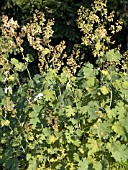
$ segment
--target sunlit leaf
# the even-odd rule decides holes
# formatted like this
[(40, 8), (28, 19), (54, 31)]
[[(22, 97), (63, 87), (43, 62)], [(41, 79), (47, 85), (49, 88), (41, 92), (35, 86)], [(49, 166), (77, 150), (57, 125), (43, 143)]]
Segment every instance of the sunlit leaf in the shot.
[(100, 41), (98, 41), (95, 46), (97, 51), (99, 51), (100, 50), (102, 46), (101, 47)]
[(100, 150), (99, 146), (98, 148), (98, 142), (94, 139), (89, 138), (88, 143), (85, 145), (87, 146), (89, 150), (88, 155), (95, 155), (93, 154)]
[(105, 95), (109, 93), (109, 88), (108, 88), (105, 86), (101, 86), (100, 88), (101, 92)]
[(78, 170), (83, 170), (88, 169), (89, 162), (88, 162), (87, 158), (83, 158), (83, 160), (81, 161), (79, 161), (78, 166)]
[(66, 109), (66, 116), (69, 117), (74, 116), (75, 115), (75, 111), (71, 106), (67, 106)]
[(119, 122), (115, 122), (112, 127), (112, 128), (114, 131), (115, 132), (120, 136), (125, 136), (125, 133), (123, 128)]
[(110, 150), (108, 151), (112, 153), (112, 157), (117, 161), (121, 162), (122, 161), (126, 161), (128, 158), (128, 149), (126, 145), (120, 143), (120, 141), (116, 141), (112, 143), (107, 143), (107, 149)]
[(52, 136), (49, 136), (48, 143), (50, 144), (54, 143), (57, 139), (54, 135), (50, 135)]

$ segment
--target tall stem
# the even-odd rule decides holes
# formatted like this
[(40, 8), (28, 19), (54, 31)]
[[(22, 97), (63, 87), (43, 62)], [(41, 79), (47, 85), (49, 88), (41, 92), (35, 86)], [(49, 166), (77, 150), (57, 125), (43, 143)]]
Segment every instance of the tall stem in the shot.
[[(32, 79), (27, 65), (27, 64), (26, 60), (25, 63), (28, 74), (30, 81)], [(25, 59), (25, 57), (22, 51), (21, 51), (24, 61)]]

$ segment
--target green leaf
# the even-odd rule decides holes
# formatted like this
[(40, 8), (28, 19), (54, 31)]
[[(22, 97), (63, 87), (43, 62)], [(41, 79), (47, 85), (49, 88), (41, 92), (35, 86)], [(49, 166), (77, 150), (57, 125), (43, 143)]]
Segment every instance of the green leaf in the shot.
[(5, 126), (9, 126), (10, 125), (10, 121), (9, 120), (5, 120), (4, 123)]
[(106, 57), (107, 61), (112, 61), (119, 62), (122, 56), (121, 55), (119, 51), (117, 51), (115, 52), (113, 48), (112, 50), (110, 50), (106, 53)]
[(70, 132), (66, 130), (65, 132), (65, 136), (67, 141), (67, 143), (73, 143), (74, 141), (72, 138), (72, 134), (70, 133), (68, 133)]
[(1, 81), (2, 83), (5, 78), (4, 74), (3, 76), (1, 69), (0, 71), (0, 83)]
[(99, 51), (101, 49), (102, 45), (100, 44), (100, 40), (98, 41), (97, 42), (95, 46), (96, 50)]
[(25, 70), (26, 68), (25, 64), (20, 62), (16, 59), (15, 58), (11, 58), (11, 63), (16, 67), (14, 68), (18, 71), (22, 71), (21, 72)]
[(29, 168), (28, 166), (27, 170), (36, 170), (37, 169), (37, 165), (36, 158), (32, 158), (34, 159), (29, 160)]
[(46, 88), (43, 92), (45, 100), (48, 101), (54, 101), (55, 99), (54, 93), (55, 95), (54, 91), (52, 91), (47, 89)]
[(46, 137), (43, 133), (38, 136), (39, 141), (38, 139), (39, 143), (42, 143), (42, 141), (46, 140)]
[(93, 156), (96, 152), (100, 150), (99, 145), (98, 147), (98, 142), (94, 139), (89, 138), (88, 141), (88, 143), (86, 145), (89, 150), (88, 153), (89, 157), (91, 154)]
[(30, 119), (30, 124), (31, 124), (33, 129), (35, 129), (38, 122), (39, 124), (40, 121), (38, 117), (33, 117), (35, 118)]
[(4, 92), (2, 88), (0, 86), (0, 98), (1, 100), (4, 96)]
[(57, 139), (54, 135), (50, 135), (52, 136), (49, 136), (48, 143), (50, 144), (54, 143)]
[(84, 75), (84, 77), (89, 79), (90, 77), (94, 77), (94, 72), (93, 65), (89, 63), (87, 63), (83, 69)]
[(123, 81), (122, 83), (122, 87), (127, 90), (128, 90), (128, 81)]
[(92, 77), (93, 78), (90, 77), (87, 81), (86, 79), (85, 87), (86, 85), (86, 89), (88, 89), (88, 87), (93, 87), (95, 83), (95, 79)]
[(119, 137), (121, 136), (125, 136), (125, 133), (123, 128), (120, 123), (121, 122), (115, 122), (112, 127), (113, 131), (117, 133)]
[(74, 145), (78, 147), (80, 146), (81, 142), (77, 139), (76, 138), (73, 142)]
[(93, 162), (93, 166), (95, 170), (102, 170), (102, 164), (99, 162), (95, 162), (97, 161)]
[(109, 122), (107, 121), (103, 121), (105, 122), (100, 123), (100, 127), (99, 131), (101, 135), (104, 139), (109, 138), (109, 136), (112, 132), (111, 126), (113, 125)]
[(78, 128), (78, 124), (79, 120), (73, 117), (69, 119), (71, 122), (74, 128), (76, 125)]
[(35, 118), (38, 117), (39, 113), (40, 112), (35, 111), (31, 111), (33, 112), (29, 113), (29, 117), (31, 118)]
[(44, 136), (49, 137), (52, 133), (50, 129), (46, 127), (47, 128), (43, 128), (43, 132), (42, 130)]
[(88, 106), (82, 106), (84, 107), (79, 107), (80, 112), (82, 115), (86, 115), (88, 110)]
[(27, 136), (29, 141), (33, 141), (34, 139), (34, 137), (32, 133), (31, 132), (27, 135), (29, 136)]
[(107, 75), (109, 74), (108, 70), (102, 70), (102, 74)]
[(124, 127), (128, 134), (128, 115), (126, 116), (125, 116), (121, 119), (119, 119), (120, 124)]
[(124, 161), (124, 162), (128, 160), (128, 147), (125, 145), (120, 143), (120, 141), (115, 141), (111, 143), (107, 143), (107, 148), (112, 155), (112, 156), (115, 160), (120, 162)]
[(75, 153), (74, 152), (73, 157), (74, 161), (80, 162), (79, 154)]
[(33, 111), (29, 113), (29, 117), (31, 118), (35, 118), (38, 117), (40, 112), (42, 108), (42, 106), (37, 105), (33, 105), (33, 109), (35, 109)]
[(25, 58), (23, 58), (27, 61), (25, 62), (33, 62), (34, 60), (33, 56), (31, 54), (27, 54)]
[(109, 93), (109, 88), (108, 88), (105, 86), (101, 86), (100, 88), (101, 92), (105, 95)]
[(90, 101), (88, 104), (88, 109), (89, 121), (97, 118), (96, 111), (100, 110), (99, 109), (99, 102), (97, 101)]
[(78, 166), (78, 170), (87, 170), (88, 168), (89, 162), (86, 157), (85, 158), (84, 157), (82, 161), (79, 161)]
[(40, 83), (40, 77), (42, 77), (38, 74), (36, 74), (33, 79), (36, 83)]
[(42, 106), (37, 105), (33, 105), (34, 112), (35, 111), (39, 113), (41, 111), (42, 107)]
[(29, 153), (27, 153), (26, 158), (28, 162), (31, 158), (33, 156)]
[(108, 118), (112, 119), (110, 118), (115, 118), (118, 114), (117, 110), (114, 108), (112, 109), (108, 106), (107, 105), (105, 109), (108, 117)]
[(19, 61), (18, 65), (15, 65), (15, 68), (16, 70), (21, 72), (25, 70), (26, 68), (25, 64), (20, 62)]
[(65, 110), (66, 112), (66, 116), (69, 117), (76, 115), (75, 114), (75, 109), (70, 106), (67, 106)]
[(28, 82), (28, 86), (32, 88), (34, 88), (34, 82), (31, 78)]
[(50, 53), (50, 50), (48, 48), (44, 48), (42, 51), (42, 55), (45, 56), (45, 55)]
[(81, 129), (78, 129), (74, 132), (78, 135), (77, 136), (81, 137), (83, 133)]
[(19, 61), (16, 59), (15, 58), (11, 58), (11, 63), (14, 65), (18, 65)]
[(65, 75), (66, 70), (64, 70), (61, 74), (59, 78), (59, 81), (63, 84), (65, 84), (66, 83), (68, 79)]

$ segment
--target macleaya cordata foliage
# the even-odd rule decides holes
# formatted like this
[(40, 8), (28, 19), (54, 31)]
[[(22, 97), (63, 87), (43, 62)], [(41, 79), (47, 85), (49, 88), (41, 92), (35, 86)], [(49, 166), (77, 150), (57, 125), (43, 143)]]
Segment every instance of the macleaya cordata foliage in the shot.
[[(91, 49), (92, 55), (89, 57), (94, 57), (95, 61), (95, 65), (89, 62), (80, 63), (79, 49), (76, 54), (72, 48), (72, 53), (69, 57), (64, 50), (66, 49), (65, 41), (58, 42), (56, 46), (51, 45), (51, 39), (53, 35), (52, 26), (55, 24), (53, 19), (46, 20), (44, 14), (36, 10), (30, 22), (21, 27), (13, 18), (9, 19), (8, 16), (2, 16), (2, 24), (0, 28), (2, 33), (0, 37), (0, 123), (1, 127), (0, 134), (1, 141), (0, 146), (0, 168), (7, 170), (59, 170), (63, 169), (68, 170), (124, 170), (128, 169), (128, 110), (128, 87), (127, 60), (128, 52), (121, 54), (119, 44), (116, 48), (112, 48), (115, 43), (113, 36), (122, 29), (122, 19), (115, 21), (114, 11), (108, 14), (107, 7), (107, 1), (101, 0), (94, 0), (91, 9), (86, 9), (82, 6), (78, 11), (78, 17), (77, 22), (79, 27), (83, 34), (81, 44), (87, 49)], [(33, 54), (26, 53), (24, 43), (29, 42), (29, 47), (36, 51), (37, 59)], [(33, 76), (32, 74), (34, 61), (37, 61), (38, 70)], [(79, 71), (75, 74), (78, 67)], [(67, 61), (66, 65), (63, 60)]]

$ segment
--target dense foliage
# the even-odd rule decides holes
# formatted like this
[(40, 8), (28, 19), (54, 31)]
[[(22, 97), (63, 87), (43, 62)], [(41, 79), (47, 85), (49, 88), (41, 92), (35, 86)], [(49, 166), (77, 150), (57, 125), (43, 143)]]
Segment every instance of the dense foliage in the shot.
[[(81, 40), (81, 34), (77, 26), (76, 20), (77, 18), (77, 11), (80, 7), (82, 4), (82, 6), (90, 8), (91, 4), (94, 0), (62, 0), (64, 1), (56, 0), (5, 0), (3, 3), (3, 0), (0, 0), (0, 14), (8, 15), (11, 19), (12, 16), (15, 20), (18, 20), (19, 25), (23, 25), (27, 23), (32, 17), (32, 13), (37, 9), (41, 11), (45, 14), (46, 18), (54, 18), (55, 22), (53, 27), (54, 33), (52, 37), (52, 44), (57, 45), (59, 41), (65, 40), (66, 42), (66, 50), (70, 55), (73, 46), (76, 44), (80, 45), (81, 43), (80, 38)], [(123, 43), (123, 48), (125, 48), (126, 37), (125, 35), (127, 32), (127, 23), (128, 19), (126, 10), (124, 6), (124, 0), (108, 0), (107, 4), (107, 8), (108, 12), (110, 12), (114, 10), (115, 14), (115, 18), (119, 18), (121, 16), (123, 20), (124, 26), (122, 32), (119, 33), (118, 36), (114, 37), (115, 39), (119, 41), (119, 43)], [(85, 52), (83, 48), (81, 46), (81, 53)]]
[[(56, 43), (51, 42), (55, 37), (53, 29), (56, 20), (51, 18), (47, 19), (44, 14), (38, 10), (35, 11), (29, 22), (25, 22), (21, 27), (16, 20), (5, 15), (2, 16), (0, 43), (0, 122), (1, 127), (0, 136), (1, 140), (0, 155), (0, 161), (1, 169), (8, 170), (52, 170), (56, 169), (83, 170), (124, 170), (128, 169), (128, 124), (128, 84), (127, 63), (128, 51), (121, 51), (122, 48), (116, 38), (122, 30), (123, 23), (123, 19), (116, 15), (114, 11), (109, 11), (107, 7), (107, 1), (101, 0), (95, 0), (90, 9), (82, 6), (77, 10), (78, 16), (76, 22), (80, 31), (81, 43), (75, 43), (68, 54), (66, 40), (61, 39)], [(13, 1), (18, 3), (26, 1)], [(40, 3), (42, 1), (35, 1)]]

